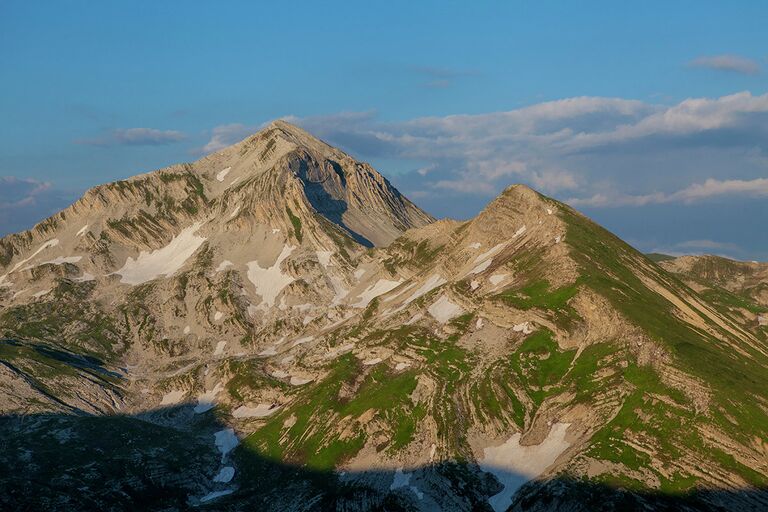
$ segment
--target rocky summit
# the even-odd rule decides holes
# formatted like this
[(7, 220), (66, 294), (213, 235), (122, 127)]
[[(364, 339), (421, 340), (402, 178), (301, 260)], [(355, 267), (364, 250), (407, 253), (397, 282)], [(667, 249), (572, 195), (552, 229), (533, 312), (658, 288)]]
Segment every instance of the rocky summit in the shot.
[(472, 220), (435, 220), (404, 197), (376, 170), (287, 123), (278, 120), (248, 139), (193, 163), (174, 166), (91, 189), (73, 205), (25, 232), (0, 239), (0, 508), (10, 510), (477, 511), (768, 510), (768, 265), (708, 257), (645, 256), (568, 206), (520, 185), (509, 187)]

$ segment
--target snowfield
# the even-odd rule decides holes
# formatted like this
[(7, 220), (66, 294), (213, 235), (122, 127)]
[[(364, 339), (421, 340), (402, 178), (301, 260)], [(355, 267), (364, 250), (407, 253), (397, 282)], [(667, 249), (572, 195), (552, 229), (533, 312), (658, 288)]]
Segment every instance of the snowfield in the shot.
[(411, 295), (404, 303), (404, 305), (409, 304), (415, 300), (447, 282), (444, 278), (437, 274), (434, 274), (428, 278), (426, 282)]
[(206, 391), (198, 397), (198, 402), (193, 411), (197, 414), (201, 414), (210, 410), (215, 406), (215, 399), (219, 392), (220, 392), (224, 389), (220, 381), (212, 390)]
[(204, 223), (199, 222), (185, 229), (166, 246), (151, 252), (142, 251), (135, 260), (129, 256), (123, 267), (113, 273), (121, 276), (120, 282), (132, 285), (142, 284), (162, 276), (168, 277), (178, 271), (192, 254), (205, 242), (206, 238), (194, 235)]
[(221, 483), (227, 483), (231, 481), (234, 476), (235, 472), (234, 468), (230, 466), (223, 466), (219, 472), (213, 479), (214, 482)]
[(248, 270), (247, 275), (248, 279), (252, 282), (256, 289), (256, 293), (261, 296), (264, 304), (270, 307), (274, 306), (276, 298), (285, 287), (295, 280), (295, 278), (283, 272), (280, 267), (281, 263), (290, 255), (295, 248), (291, 246), (285, 245), (273, 265), (266, 268), (260, 266), (257, 261), (252, 261), (247, 263)]
[(228, 454), (236, 447), (239, 445), (239, 440), (235, 434), (234, 429), (230, 428), (226, 428), (214, 434), (216, 447), (222, 455), (221, 461), (224, 463)]
[(458, 316), (464, 312), (463, 308), (451, 301), (446, 296), (442, 296), (428, 308), (428, 312), (440, 323), (445, 323)]
[(402, 280), (392, 281), (384, 279), (380, 279), (374, 284), (365, 289), (359, 296), (359, 299), (356, 303), (352, 304), (353, 307), (362, 308), (366, 307), (373, 299), (390, 291), (397, 287), (403, 282)]
[(2, 276), (0, 276), (0, 286), (4, 285), (4, 283), (8, 275), (14, 272), (24, 264), (31, 260), (36, 256), (42, 251), (48, 248), (53, 247), (59, 244), (59, 239), (52, 239), (42, 244), (32, 255), (31, 255), (25, 259), (18, 262), (12, 269)]
[(219, 172), (216, 176), (217, 181), (222, 182), (230, 171), (231, 171), (231, 167), (227, 167)]
[(162, 397), (160, 404), (163, 405), (171, 405), (178, 404), (183, 399), (187, 392), (183, 390), (175, 390), (167, 393)]
[(484, 471), (491, 473), (504, 485), (504, 489), (489, 499), (489, 503), (495, 512), (502, 512), (509, 506), (515, 493), (523, 484), (544, 472), (571, 445), (564, 439), (570, 423), (555, 423), (542, 443), (538, 445), (520, 446), (520, 433), (516, 433), (506, 442), (500, 446), (484, 448), (484, 457), (479, 464)]

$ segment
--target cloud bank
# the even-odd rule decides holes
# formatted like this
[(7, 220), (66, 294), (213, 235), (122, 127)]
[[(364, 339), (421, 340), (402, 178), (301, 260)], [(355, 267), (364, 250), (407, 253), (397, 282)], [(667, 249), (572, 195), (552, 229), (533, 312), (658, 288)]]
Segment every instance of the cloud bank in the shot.
[[(290, 116), (285, 118), (361, 158), (399, 163), (388, 173), (408, 194), (446, 204), (445, 196), (463, 196), (476, 210), (510, 183), (522, 182), (583, 207), (608, 207), (676, 203), (687, 204), (721, 198), (768, 196), (768, 94), (758, 95), (743, 92), (716, 98), (690, 98), (669, 106), (619, 98), (581, 97), (545, 102), (510, 111), (413, 119), (400, 122), (381, 122), (374, 111), (301, 118)], [(445, 209), (437, 214), (452, 214)]]

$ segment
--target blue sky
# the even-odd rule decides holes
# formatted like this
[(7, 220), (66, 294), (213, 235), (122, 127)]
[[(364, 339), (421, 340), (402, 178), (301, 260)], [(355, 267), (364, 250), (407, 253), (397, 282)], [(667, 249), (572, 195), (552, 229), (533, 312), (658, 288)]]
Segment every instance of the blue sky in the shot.
[(238, 140), (273, 118), (286, 117), (375, 166), (407, 195), (435, 215), (464, 218), (474, 214), (508, 183), (523, 182), (571, 203), (641, 249), (680, 253), (707, 252), (768, 261), (768, 236), (764, 235), (768, 206), (768, 4), (761, 2), (594, 2), (293, 2), (289, 4), (246, 2), (30, 2), (0, 1), (0, 234), (24, 229), (73, 200), (90, 186), (200, 157), (204, 152)]

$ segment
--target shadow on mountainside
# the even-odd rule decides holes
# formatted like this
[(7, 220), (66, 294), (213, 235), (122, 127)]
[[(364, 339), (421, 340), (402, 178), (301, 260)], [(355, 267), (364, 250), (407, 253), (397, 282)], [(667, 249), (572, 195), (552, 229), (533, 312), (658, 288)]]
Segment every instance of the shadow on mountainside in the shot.
[[(183, 511), (188, 510), (247, 511), (370, 511), (447, 510), (492, 511), (487, 499), (501, 491), (503, 486), (488, 473), (479, 472), (475, 464), (446, 462), (406, 471), (375, 470), (345, 473), (316, 470), (267, 458), (241, 444), (235, 447), (233, 433), (215, 411), (197, 415), (188, 403), (131, 415), (100, 416), (59, 414), (8, 415), (0, 417), (0, 509), (21, 511), (144, 510)], [(768, 490), (700, 491), (679, 495), (659, 493), (630, 493), (617, 488), (565, 478), (558, 478), (545, 482), (531, 482), (521, 488), (509, 510), (623, 511), (644, 510), (749, 511), (768, 510)], [(524, 476), (505, 475), (523, 482)]]
[(343, 171), (338, 163), (330, 160), (326, 162), (326, 167), (322, 167), (319, 163), (312, 161), (313, 166), (309, 166), (306, 159), (297, 159), (289, 164), (296, 174), (302, 180), (306, 197), (313, 208), (321, 215), (341, 228), (358, 243), (369, 248), (374, 247), (373, 242), (361, 234), (355, 231), (346, 224), (343, 218), (349, 207), (343, 198), (346, 185), (346, 178)]

